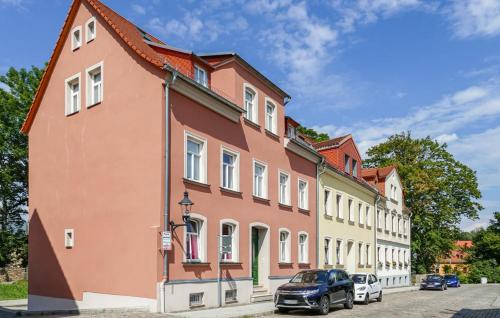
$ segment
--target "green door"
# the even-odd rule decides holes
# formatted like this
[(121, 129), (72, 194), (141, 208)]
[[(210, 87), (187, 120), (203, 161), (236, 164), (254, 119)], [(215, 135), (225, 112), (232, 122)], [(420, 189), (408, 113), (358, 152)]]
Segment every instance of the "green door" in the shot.
[(258, 275), (258, 262), (259, 246), (258, 241), (259, 243), (258, 229), (254, 228), (252, 228), (252, 271), (253, 285), (258, 285), (258, 280), (259, 282)]

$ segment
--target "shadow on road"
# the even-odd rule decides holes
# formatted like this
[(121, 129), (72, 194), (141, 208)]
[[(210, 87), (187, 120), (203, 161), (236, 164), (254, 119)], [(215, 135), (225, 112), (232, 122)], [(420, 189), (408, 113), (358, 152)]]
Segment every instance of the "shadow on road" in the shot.
[(478, 317), (476, 318), (485, 317), (500, 317), (500, 308), (494, 309), (470, 309), (464, 308), (457, 312), (451, 317), (454, 318), (463, 318)]

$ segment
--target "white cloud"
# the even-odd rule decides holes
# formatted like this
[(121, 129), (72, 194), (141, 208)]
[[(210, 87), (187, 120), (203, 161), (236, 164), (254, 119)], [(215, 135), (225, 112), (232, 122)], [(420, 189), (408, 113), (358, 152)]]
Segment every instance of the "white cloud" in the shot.
[(141, 15), (145, 15), (146, 13), (146, 8), (144, 6), (137, 4), (132, 4), (131, 6), (134, 12)]
[(496, 0), (454, 0), (451, 6), (446, 11), (452, 23), (455, 35), (460, 38), (466, 38), (480, 36), (492, 37), (500, 34), (500, 1)]
[(452, 98), (453, 102), (457, 103), (458, 104), (462, 104), (470, 102), (483, 97), (487, 95), (487, 91), (483, 88), (481, 87), (474, 86), (465, 90), (455, 93)]
[(439, 143), (449, 143), (458, 140), (458, 137), (456, 133), (451, 133), (453, 134), (444, 134), (440, 135), (435, 138)]

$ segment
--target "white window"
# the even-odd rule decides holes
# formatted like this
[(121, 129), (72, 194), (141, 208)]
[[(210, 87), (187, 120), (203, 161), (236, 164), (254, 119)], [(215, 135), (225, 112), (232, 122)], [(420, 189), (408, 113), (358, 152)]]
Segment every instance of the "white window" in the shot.
[(202, 68), (197, 65), (195, 65), (194, 68), (194, 73), (195, 71), (194, 77), (196, 78), (194, 78), (196, 82), (206, 87), (208, 87), (208, 79), (206, 70)]
[(255, 123), (258, 123), (258, 104), (257, 100), (258, 100), (257, 94), (255, 89), (251, 88), (248, 84), (244, 84), (244, 109), (246, 112), (244, 116), (245, 116), (245, 118)]
[(357, 175), (358, 166), (357, 161), (354, 159), (352, 159), (352, 175), (355, 177), (357, 177), (358, 173)]
[(325, 210), (324, 213), (329, 216), (333, 215), (332, 214), (332, 191), (329, 189), (324, 189), (324, 206)]
[(279, 203), (287, 205), (290, 205), (290, 178), (288, 174), (280, 171), (279, 174)]
[(325, 238), (324, 241), (324, 261), (325, 265), (331, 265), (333, 264), (332, 259), (332, 246), (331, 239), (329, 238)]
[(78, 112), (80, 109), (80, 102), (81, 104), (80, 97), (81, 88), (80, 81), (80, 73), (79, 73), (65, 80), (65, 84), (66, 88), (65, 90), (66, 94), (65, 103), (65, 114), (68, 115)]
[(336, 196), (336, 209), (337, 217), (339, 218), (343, 218), (343, 197), (341, 193), (337, 193)]
[(254, 174), (253, 181), (253, 195), (262, 198), (267, 198), (267, 167), (265, 164), (258, 162), (254, 161), (253, 174)]
[(367, 266), (368, 265), (372, 265), (371, 250), (371, 246), (370, 244), (366, 244), (365, 250), (366, 248), (366, 253), (365, 258)]
[(392, 232), (394, 232), (395, 234), (396, 230), (396, 219), (395, 215), (392, 215)]
[(294, 126), (290, 124), (289, 124), (287, 128), (287, 134), (288, 138), (292, 139), (296, 137), (296, 130)]
[(308, 208), (308, 184), (306, 181), (299, 179), (298, 184), (298, 206), (300, 209), (307, 210)]
[(377, 228), (380, 229), (382, 228), (381, 219), (381, 213), (379, 209), (377, 209)]
[(74, 246), (74, 229), (65, 229), (64, 233), (65, 237), (65, 247), (68, 248), (73, 248)]
[(224, 148), (222, 148), (221, 159), (221, 185), (223, 188), (228, 189), (235, 191), (239, 191), (239, 154)]
[(349, 198), (348, 201), (348, 210), (349, 216), (348, 214), (349, 220), (350, 222), (354, 222), (354, 211), (353, 200)]
[(103, 101), (103, 62), (99, 63), (86, 69), (87, 82), (86, 101), (87, 108), (88, 107), (95, 105)]
[(222, 256), (222, 260), (228, 262), (233, 262), (237, 260), (235, 253), (235, 246), (236, 248), (235, 239), (236, 226), (231, 223), (223, 223), (221, 230)]
[(86, 23), (86, 41), (87, 43), (95, 39), (96, 37), (96, 21), (95, 17), (91, 17)]
[(206, 141), (189, 133), (186, 132), (185, 139), (185, 178), (194, 181), (204, 183), (206, 182)]
[(191, 261), (198, 262), (202, 261), (202, 250), (203, 252), (202, 245), (204, 244), (202, 235), (202, 231), (203, 221), (196, 219), (191, 219), (188, 223), (186, 227), (186, 245), (185, 249), (186, 253), (186, 261)]
[(189, 294), (189, 305), (190, 307), (194, 307), (203, 306), (203, 297), (204, 293), (200, 292), (202, 293), (195, 293)]
[(301, 232), (298, 237), (298, 253), (299, 257), (298, 258), (298, 262), (303, 264), (308, 263), (308, 237), (307, 233)]
[(408, 224), (407, 226), (407, 221), (405, 218), (403, 227), (404, 229), (404, 235), (407, 235), (407, 228)]
[(366, 206), (365, 209), (365, 218), (367, 226), (371, 226), (372, 224), (371, 210), (370, 206)]
[(363, 244), (364, 243), (360, 242), (358, 244), (358, 251), (359, 265), (364, 265), (364, 255)]
[(277, 133), (276, 117), (276, 108), (275, 104), (268, 100), (266, 100), (266, 117), (265, 128), (269, 131), (275, 134)]
[(279, 235), (279, 261), (282, 263), (289, 263), (290, 261), (290, 232), (287, 230), (280, 230)]
[(342, 249), (343, 245), (342, 240), (338, 239), (336, 242), (336, 264), (343, 264), (343, 254)]
[(350, 174), (350, 157), (348, 155), (344, 155), (344, 172)]
[(71, 33), (71, 47), (73, 51), (81, 47), (82, 43), (82, 27), (80, 26), (74, 27)]
[(358, 220), (359, 224), (364, 224), (363, 217), (363, 207), (361, 203), (358, 203)]
[(387, 212), (385, 212), (385, 228), (388, 232), (390, 229), (390, 214)]

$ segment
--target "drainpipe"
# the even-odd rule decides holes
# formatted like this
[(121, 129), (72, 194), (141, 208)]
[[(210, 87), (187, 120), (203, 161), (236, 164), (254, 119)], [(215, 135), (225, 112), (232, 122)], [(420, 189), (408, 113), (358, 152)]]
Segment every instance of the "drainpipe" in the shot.
[[(165, 171), (164, 186), (164, 205), (163, 209), (164, 215), (164, 219), (163, 230), (168, 232), (169, 228), (169, 214), (168, 216), (170, 199), (169, 192), (169, 178), (170, 156), (169, 148), (170, 146), (170, 115), (169, 92), (170, 85), (174, 83), (178, 74), (174, 71), (172, 74), (172, 78), (170, 81), (167, 75), (164, 82), (165, 86), (165, 149), (165, 163), (164, 167)], [(164, 251), (163, 260), (163, 278), (160, 289), (160, 298), (161, 310), (164, 314), (166, 312), (165, 289), (165, 285), (168, 281), (168, 251)], [(165, 65), (163, 69), (168, 70), (167, 65)]]
[(320, 181), (320, 176), (325, 172), (326, 168), (326, 164), (325, 160), (322, 156), (321, 158), (317, 165), (316, 192), (316, 204), (317, 208), (316, 219), (316, 253), (316, 268), (319, 268), (319, 258), (320, 250), (319, 252), (320, 232), (319, 227), (321, 210), (320, 212), (319, 209), (320, 205), (319, 198), (320, 184), (319, 179)]
[(376, 256), (376, 260), (374, 262), (375, 270), (375, 274), (378, 278), (378, 263), (379, 259), (377, 241), (378, 221), (377, 215), (378, 208), (378, 204), (381, 198), (380, 194), (377, 194), (375, 202), (375, 216), (376, 220), (375, 220), (373, 228), (374, 228), (375, 248), (374, 248)]

